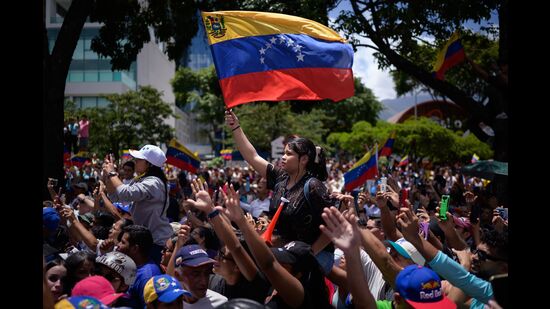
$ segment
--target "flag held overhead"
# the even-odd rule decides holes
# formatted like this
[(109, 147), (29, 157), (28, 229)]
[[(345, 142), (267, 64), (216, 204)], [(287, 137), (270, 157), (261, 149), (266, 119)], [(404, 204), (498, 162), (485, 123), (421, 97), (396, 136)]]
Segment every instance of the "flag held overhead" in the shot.
[(204, 23), (225, 102), (228, 108), (253, 101), (310, 100), (330, 99), (336, 102), (354, 95), (354, 86), (352, 69), (353, 59), (353, 50), (349, 44), (333, 30), (317, 22), (295, 16), (273, 13), (242, 11), (219, 11), (217, 12), (202, 12), (202, 18)]

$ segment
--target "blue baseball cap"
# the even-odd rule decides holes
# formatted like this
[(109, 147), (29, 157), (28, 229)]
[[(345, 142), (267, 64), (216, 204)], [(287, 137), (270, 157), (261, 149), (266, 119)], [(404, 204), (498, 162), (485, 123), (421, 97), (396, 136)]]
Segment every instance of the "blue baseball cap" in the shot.
[(439, 276), (432, 270), (426, 267), (415, 265), (409, 265), (400, 272), (396, 278), (396, 286), (395, 291), (399, 293), (405, 300), (410, 305), (415, 308), (437, 309), (435, 308), (449, 309), (458, 307), (452, 301), (445, 297)]
[(174, 301), (182, 295), (191, 296), (193, 295), (184, 289), (182, 287), (178, 280), (173, 277), (169, 275), (157, 275), (149, 279), (145, 285), (143, 294), (145, 303), (148, 304), (158, 299), (161, 302), (166, 303), (170, 303)]
[(54, 309), (82, 309), (86, 308), (95, 309), (107, 309), (111, 308), (102, 303), (97, 299), (93, 297), (87, 296), (71, 296), (73, 297), (66, 298), (56, 303)]
[(56, 210), (54, 208), (48, 207), (44, 207), (43, 210), (43, 225), (47, 230), (52, 231), (52, 232), (56, 230), (58, 226), (60, 221), (60, 217)]
[(194, 244), (192, 245), (188, 245), (180, 248), (176, 255), (175, 264), (176, 267), (182, 266), (182, 265), (190, 267), (196, 267), (215, 262), (215, 260), (211, 259), (205, 250), (198, 245)]

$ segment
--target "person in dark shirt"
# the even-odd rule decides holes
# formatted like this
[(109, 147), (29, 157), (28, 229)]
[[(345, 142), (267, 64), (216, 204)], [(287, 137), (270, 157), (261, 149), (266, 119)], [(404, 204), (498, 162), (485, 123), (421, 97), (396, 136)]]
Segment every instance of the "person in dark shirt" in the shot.
[[(312, 245), (313, 252), (327, 274), (333, 266), (333, 247), (330, 242), (319, 230), (319, 225), (323, 223), (321, 215), (324, 208), (333, 205), (327, 189), (322, 182), (326, 180), (328, 175), (326, 168), (325, 156), (322, 148), (317, 146), (307, 138), (292, 138), (285, 146), (281, 164), (281, 168), (275, 167), (257, 154), (256, 150), (248, 140), (239, 124), (238, 118), (233, 112), (228, 110), (225, 115), (227, 124), (231, 130), (238, 149), (246, 161), (267, 180), (268, 188), (274, 190), (270, 208), (277, 208), (279, 204), (284, 207), (276, 224), (279, 233), (285, 242), (296, 240), (302, 241)], [(304, 192), (307, 183), (309, 188), (308, 193)]]

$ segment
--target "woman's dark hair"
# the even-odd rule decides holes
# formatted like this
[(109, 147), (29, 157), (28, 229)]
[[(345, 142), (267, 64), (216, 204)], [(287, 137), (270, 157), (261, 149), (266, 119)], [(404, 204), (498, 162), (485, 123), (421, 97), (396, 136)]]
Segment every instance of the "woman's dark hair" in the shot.
[(64, 280), (63, 285), (64, 293), (70, 295), (72, 289), (79, 279), (75, 276), (78, 269), (84, 262), (86, 260), (90, 261), (95, 266), (95, 254), (85, 251), (80, 251), (72, 254), (68, 256), (66, 260), (64, 265), (67, 271)]
[(60, 258), (55, 258), (47, 263), (45, 269), (46, 272), (50, 269), (56, 266), (64, 266), (64, 261)]
[(331, 308), (331, 307), (328, 301), (328, 290), (325, 284), (324, 275), (317, 261), (313, 255), (311, 255), (307, 266), (299, 266), (295, 270), (296, 263), (292, 268), (293, 273), (302, 272), (302, 277), (299, 279), (302, 283), (304, 290), (308, 290), (310, 297), (310, 304), (312, 308)]
[[(298, 159), (305, 155), (309, 156), (308, 157), (308, 162), (306, 166), (306, 170), (312, 174), (316, 178), (324, 182), (328, 177), (328, 173), (326, 167), (326, 161), (325, 154), (323, 148), (319, 147), (320, 150), (318, 156), (315, 144), (308, 139), (302, 137), (290, 140), (288, 144), (287, 144), (289, 148), (298, 154)], [(317, 156), (318, 158), (317, 163), (315, 160)]]

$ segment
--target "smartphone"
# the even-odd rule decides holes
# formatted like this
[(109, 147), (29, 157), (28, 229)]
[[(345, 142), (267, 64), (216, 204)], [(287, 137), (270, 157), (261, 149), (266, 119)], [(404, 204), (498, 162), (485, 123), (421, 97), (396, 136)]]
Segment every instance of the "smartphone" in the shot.
[(380, 185), (380, 191), (383, 193), (385, 193), (387, 189), (387, 177), (381, 177), (380, 182), (381, 180)]
[(448, 195), (442, 195), (441, 197), (441, 201), (439, 214), (439, 218), (443, 221), (444, 221), (448, 220), (447, 213), (450, 200), (450, 196)]

